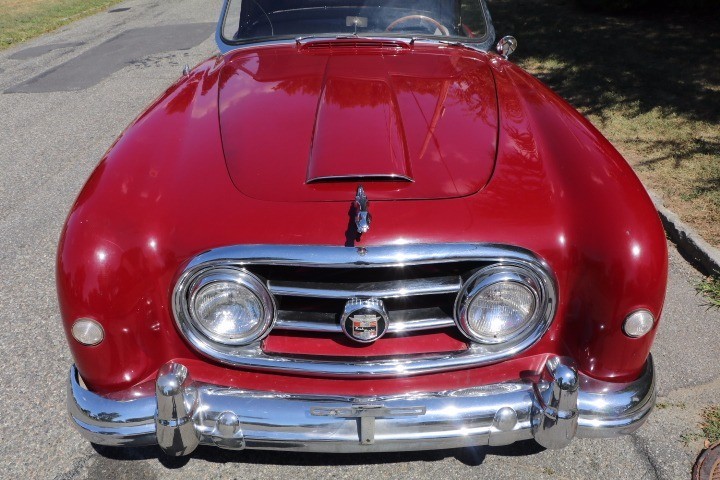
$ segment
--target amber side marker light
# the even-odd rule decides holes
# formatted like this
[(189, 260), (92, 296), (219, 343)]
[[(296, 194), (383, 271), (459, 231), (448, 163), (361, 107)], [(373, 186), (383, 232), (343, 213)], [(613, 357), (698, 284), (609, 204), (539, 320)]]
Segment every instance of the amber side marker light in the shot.
[(76, 321), (73, 325), (71, 331), (73, 338), (83, 345), (90, 346), (98, 345), (104, 338), (104, 331), (101, 325), (92, 319), (82, 318)]
[(626, 335), (632, 338), (638, 338), (643, 336), (650, 332), (654, 325), (655, 320), (653, 314), (647, 310), (641, 309), (630, 314), (626, 319), (623, 325), (623, 330)]

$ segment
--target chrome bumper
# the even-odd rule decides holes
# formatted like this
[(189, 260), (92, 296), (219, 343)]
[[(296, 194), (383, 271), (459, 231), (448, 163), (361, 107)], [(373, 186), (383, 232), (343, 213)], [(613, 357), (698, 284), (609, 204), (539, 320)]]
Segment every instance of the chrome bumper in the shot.
[(575, 437), (613, 437), (633, 432), (642, 425), (655, 403), (654, 371), (651, 356), (640, 379), (622, 384), (600, 382), (578, 373), (570, 359), (552, 356), (532, 382), (523, 380), (450, 391), (363, 398), (332, 396), (294, 395), (244, 390), (193, 382), (186, 367), (177, 363), (168, 363), (159, 370), (155, 395), (124, 401), (111, 400), (88, 391), (80, 385), (77, 369), (71, 368), (68, 390), (68, 407), (73, 423), (87, 440), (98, 444), (116, 446), (136, 446), (158, 444), (169, 455), (187, 455), (201, 443), (231, 449), (268, 449), (339, 453), (401, 451), (454, 448), (479, 445), (503, 445), (532, 438), (547, 448), (563, 448)]

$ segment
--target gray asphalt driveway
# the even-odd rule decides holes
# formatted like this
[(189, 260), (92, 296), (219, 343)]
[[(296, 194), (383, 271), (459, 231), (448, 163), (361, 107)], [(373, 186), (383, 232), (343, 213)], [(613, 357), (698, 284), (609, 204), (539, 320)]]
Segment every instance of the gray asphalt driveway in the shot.
[(111, 142), (138, 113), (180, 75), (183, 64), (194, 65), (215, 52), (212, 33), (221, 0), (130, 0), (119, 6), (128, 9), (94, 16), (0, 54), (0, 133), (0, 343), (2, 355), (0, 410), (0, 477), (7, 478), (324, 478), (468, 478), (532, 478), (686, 479), (699, 448), (698, 441), (685, 442), (683, 438), (698, 432), (699, 411), (706, 405), (720, 402), (720, 312), (708, 310), (692, 288), (700, 277), (671, 247), (671, 278), (663, 323), (654, 350), (662, 405), (637, 434), (616, 440), (579, 440), (563, 451), (544, 451), (530, 442), (509, 447), (363, 456), (307, 455), (272, 452), (225, 452), (201, 447), (191, 459), (168, 459), (155, 448), (131, 450), (95, 449), (70, 428), (65, 412), (65, 382), (71, 360), (60, 325), (54, 285), (54, 254), (63, 220), (84, 181)]

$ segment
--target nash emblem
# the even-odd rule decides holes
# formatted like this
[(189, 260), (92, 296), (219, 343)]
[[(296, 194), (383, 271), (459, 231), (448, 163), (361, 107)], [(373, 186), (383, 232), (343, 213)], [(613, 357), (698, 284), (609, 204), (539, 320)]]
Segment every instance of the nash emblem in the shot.
[(373, 340), (377, 338), (378, 328), (378, 321), (382, 319), (378, 316), (373, 314), (358, 314), (350, 317), (352, 324), (352, 337), (361, 340)]
[(380, 338), (386, 333), (388, 326), (388, 315), (381, 300), (377, 299), (366, 299), (352, 298), (346, 304), (342, 315), (341, 324), (342, 328), (347, 337), (355, 341), (362, 343), (370, 343)]

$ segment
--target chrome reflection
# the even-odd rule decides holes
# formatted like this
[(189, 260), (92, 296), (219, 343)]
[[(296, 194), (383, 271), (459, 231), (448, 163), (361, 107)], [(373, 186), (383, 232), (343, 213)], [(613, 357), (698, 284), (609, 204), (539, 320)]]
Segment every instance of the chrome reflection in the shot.
[[(523, 380), (450, 391), (367, 397), (300, 395), (245, 390), (194, 382), (184, 365), (170, 362), (161, 369), (156, 386), (158, 394), (127, 400), (113, 400), (91, 392), (81, 386), (77, 370), (72, 367), (68, 387), (68, 409), (74, 424), (87, 440), (103, 445), (128, 446), (157, 444), (160, 437), (171, 455), (189, 452), (196, 439), (201, 444), (233, 449), (251, 448), (344, 453), (423, 450), (480, 445), (502, 445), (533, 438), (542, 442), (551, 439), (565, 444), (576, 432), (561, 423), (546, 423), (546, 432), (538, 437), (538, 418), (575, 418), (577, 437), (608, 438), (631, 433), (643, 424), (655, 403), (655, 378), (651, 356), (642, 375), (636, 381), (619, 384), (599, 381), (575, 372), (571, 359), (551, 357), (542, 371), (535, 374), (543, 379), (537, 384)], [(372, 422), (365, 422), (374, 436), (359, 437), (357, 418), (372, 417)], [(174, 430), (156, 431), (156, 422), (183, 430), (182, 435), (167, 436)], [(133, 398), (120, 392), (117, 398)]]
[(515, 37), (511, 36), (503, 36), (499, 41), (496, 46), (496, 50), (503, 58), (507, 59), (517, 48), (518, 43)]
[[(182, 274), (175, 288), (173, 312), (181, 332), (199, 352), (227, 364), (247, 368), (311, 374), (335, 377), (372, 377), (410, 375), (451, 370), (494, 363), (518, 354), (535, 344), (550, 327), (557, 305), (557, 289), (555, 279), (546, 262), (528, 250), (508, 245), (459, 243), (455, 244), (421, 244), (391, 245), (362, 248), (327, 246), (261, 245), (244, 245), (224, 247), (207, 251), (194, 258)], [(182, 292), (186, 283), (199, 271), (217, 268), (249, 268), (253, 265), (363, 269), (369, 268), (445, 264), (455, 262), (479, 262), (519, 268), (531, 273), (544, 291), (543, 317), (528, 334), (509, 344), (471, 344), (465, 351), (418, 356), (406, 356), (349, 361), (345, 359), (320, 359), (266, 355), (258, 342), (245, 346), (222, 345), (208, 340), (180, 321), (184, 308)], [(455, 288), (453, 281), (433, 285), (427, 284), (413, 284), (414, 288), (446, 289)], [(289, 319), (280, 314), (282, 325), (288, 329)], [(323, 331), (330, 331), (331, 327), (323, 327)], [(384, 290), (389, 285), (380, 285)], [(326, 288), (320, 288), (324, 295)]]
[(355, 214), (355, 222), (358, 234), (368, 233), (372, 220), (372, 216), (369, 211), (369, 201), (363, 187), (360, 185), (358, 187), (353, 207)]

